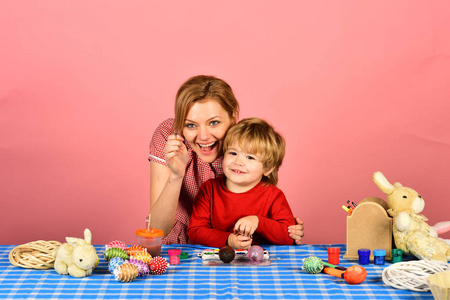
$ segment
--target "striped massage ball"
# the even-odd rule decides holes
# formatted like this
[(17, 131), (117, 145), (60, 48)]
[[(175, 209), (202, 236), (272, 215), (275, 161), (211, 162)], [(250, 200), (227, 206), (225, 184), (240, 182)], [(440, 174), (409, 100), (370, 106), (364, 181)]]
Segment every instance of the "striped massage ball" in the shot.
[(306, 258), (303, 260), (303, 267), (302, 267), (307, 273), (314, 274), (321, 272), (324, 266), (323, 261), (319, 258), (315, 256), (311, 256)]
[(120, 248), (110, 248), (104, 252), (104, 258), (107, 262), (113, 258), (115, 257), (119, 257), (125, 260), (129, 259), (129, 257), (126, 251)]
[(166, 259), (160, 256), (156, 256), (151, 260), (149, 265), (151, 274), (154, 275), (160, 275), (164, 273), (167, 269), (167, 263)]

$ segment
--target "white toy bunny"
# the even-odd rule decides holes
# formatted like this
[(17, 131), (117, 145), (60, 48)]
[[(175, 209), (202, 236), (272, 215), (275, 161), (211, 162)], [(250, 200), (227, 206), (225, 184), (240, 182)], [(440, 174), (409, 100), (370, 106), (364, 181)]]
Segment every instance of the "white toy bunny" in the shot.
[(424, 216), (419, 214), (424, 209), (425, 203), (422, 197), (414, 190), (407, 187), (403, 187), (400, 183), (390, 184), (381, 172), (374, 172), (373, 177), (374, 181), (381, 191), (386, 194), (387, 202), (389, 207), (388, 211), (389, 215), (393, 217), (393, 233), (396, 247), (408, 254), (410, 253), (420, 259), (432, 259), (447, 262), (450, 258), (450, 245), (437, 237), (437, 233), (435, 229), (429, 226), (426, 222), (428, 219)]
[(99, 259), (95, 249), (91, 244), (92, 235), (89, 229), (84, 229), (84, 239), (70, 237), (66, 237), (67, 243), (62, 244), (58, 249), (56, 255), (56, 259), (54, 265), (56, 272), (62, 275), (66, 275), (68, 274), (74, 277), (85, 277), (91, 275), (93, 270), (98, 264)]

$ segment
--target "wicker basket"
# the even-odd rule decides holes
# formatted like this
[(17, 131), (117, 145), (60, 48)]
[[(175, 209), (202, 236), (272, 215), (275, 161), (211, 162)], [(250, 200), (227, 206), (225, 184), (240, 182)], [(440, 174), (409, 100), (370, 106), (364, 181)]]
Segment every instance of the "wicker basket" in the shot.
[(450, 271), (445, 271), (443, 272), (439, 272), (435, 274), (429, 276), (427, 279), (428, 284), (432, 292), (434, 299), (441, 300), (450, 300)]

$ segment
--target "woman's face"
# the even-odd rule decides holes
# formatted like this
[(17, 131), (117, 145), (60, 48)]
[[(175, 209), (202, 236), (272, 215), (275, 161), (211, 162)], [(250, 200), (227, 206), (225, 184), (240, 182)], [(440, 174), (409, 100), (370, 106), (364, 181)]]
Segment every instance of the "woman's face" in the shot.
[(209, 163), (213, 162), (222, 155), (222, 151), (223, 141), (226, 133), (233, 121), (217, 100), (211, 99), (205, 99), (205, 100), (194, 102), (188, 112), (184, 124), (183, 134), (185, 139), (197, 154), (204, 162)]

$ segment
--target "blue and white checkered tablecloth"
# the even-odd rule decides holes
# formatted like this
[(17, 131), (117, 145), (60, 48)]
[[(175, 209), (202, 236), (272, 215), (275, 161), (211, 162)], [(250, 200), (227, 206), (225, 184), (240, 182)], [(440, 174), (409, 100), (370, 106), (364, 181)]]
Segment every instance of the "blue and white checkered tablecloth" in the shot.
[(91, 276), (83, 278), (75, 278), (68, 275), (64, 276), (57, 274), (54, 269), (44, 270), (25, 269), (13, 266), (9, 261), (8, 256), (14, 245), (0, 245), (0, 298), (33, 298), (58, 299), (62, 298), (131, 299), (147, 298), (158, 299), (299, 299), (433, 299), (431, 292), (417, 292), (395, 289), (384, 284), (381, 279), (382, 270), (389, 265), (377, 266), (372, 264), (364, 266), (368, 273), (366, 280), (358, 285), (347, 284), (345, 280), (322, 273), (314, 275), (301, 271), (302, 259), (313, 255), (327, 261), (327, 247), (341, 247), (340, 265), (348, 267), (358, 262), (341, 258), (346, 248), (342, 243), (334, 245), (265, 246), (273, 260), (270, 266), (242, 266), (224, 265), (215, 267), (202, 265), (202, 260), (196, 256), (207, 247), (192, 245), (179, 245), (163, 246), (162, 256), (168, 259), (167, 250), (177, 248), (189, 253), (189, 258), (181, 261), (179, 265), (170, 266), (165, 274), (140, 277), (129, 283), (123, 283), (115, 280), (103, 258), (104, 246), (96, 246), (100, 259), (100, 263)]

